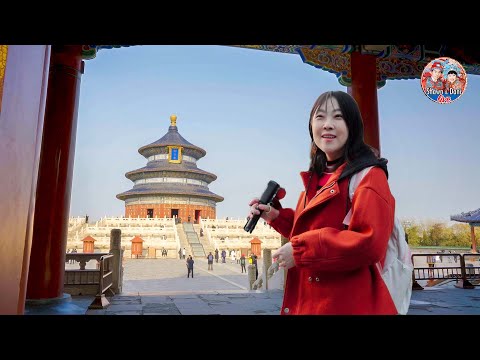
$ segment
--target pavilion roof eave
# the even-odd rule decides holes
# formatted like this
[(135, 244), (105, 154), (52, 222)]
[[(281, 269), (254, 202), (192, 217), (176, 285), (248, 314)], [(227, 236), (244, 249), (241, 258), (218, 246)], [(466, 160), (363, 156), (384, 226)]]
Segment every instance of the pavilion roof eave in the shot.
[[(439, 57), (450, 57), (461, 63), (467, 73), (471, 75), (480, 75), (480, 51), (472, 46), (435, 44), (417, 45), (409, 45), (227, 45), (234, 47), (299, 55), (304, 63), (335, 74), (342, 86), (351, 86), (350, 54), (355, 51), (359, 51), (364, 54), (375, 55), (377, 59), (377, 87), (380, 88), (385, 85), (387, 80), (408, 79), (419, 79), (426, 65), (432, 60)], [(132, 46), (136, 45), (83, 45), (82, 52), (83, 60), (95, 58), (97, 51), (101, 49), (108, 49)]]
[(451, 215), (450, 218), (453, 221), (463, 222), (472, 224), (476, 224), (476, 226), (480, 226), (480, 208), (477, 209), (469, 212), (468, 212), (455, 215)]
[(473, 53), (469, 50), (472, 56), (467, 56), (456, 47), (437, 44), (435, 45), (237, 45), (235, 46), (251, 49), (284, 53), (297, 53), (304, 63), (335, 74), (340, 84), (344, 86), (351, 86), (351, 75), (350, 56), (353, 51), (359, 51), (364, 54), (375, 55), (377, 59), (377, 88), (385, 86), (387, 80), (399, 80), (420, 79), (425, 68), (432, 59), (443, 57), (451, 57), (460, 62), (469, 75), (480, 75), (480, 53)]

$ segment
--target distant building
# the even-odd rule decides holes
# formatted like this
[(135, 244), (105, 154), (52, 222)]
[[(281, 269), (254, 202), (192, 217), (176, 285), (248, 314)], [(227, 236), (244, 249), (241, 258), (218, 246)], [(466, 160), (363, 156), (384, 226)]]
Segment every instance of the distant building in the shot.
[(117, 195), (118, 199), (125, 201), (125, 216), (145, 218), (164, 217), (171, 218), (176, 217), (186, 222), (188, 218), (198, 223), (198, 217), (216, 219), (216, 203), (224, 200), (224, 198), (209, 191), (208, 185), (217, 179), (216, 175), (197, 168), (196, 161), (206, 155), (206, 151), (190, 143), (179, 134), (176, 124), (176, 115), (170, 117), (171, 123), (167, 133), (160, 139), (148, 145), (142, 147), (137, 151), (148, 160), (146, 167), (128, 172), (124, 175), (135, 184), (132, 189)]

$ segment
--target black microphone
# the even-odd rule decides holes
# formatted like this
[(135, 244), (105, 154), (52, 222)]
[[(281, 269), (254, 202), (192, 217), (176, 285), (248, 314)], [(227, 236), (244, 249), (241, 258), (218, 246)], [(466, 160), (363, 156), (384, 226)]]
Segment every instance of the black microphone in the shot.
[[(259, 199), (259, 204), (267, 204), (274, 200), (278, 190), (280, 189), (280, 185), (274, 181), (270, 180), (268, 183), (267, 187), (261, 196), (260, 201)], [(249, 219), (244, 228), (245, 231), (252, 233), (263, 211), (259, 209), (260, 213), (259, 215), (255, 215)]]

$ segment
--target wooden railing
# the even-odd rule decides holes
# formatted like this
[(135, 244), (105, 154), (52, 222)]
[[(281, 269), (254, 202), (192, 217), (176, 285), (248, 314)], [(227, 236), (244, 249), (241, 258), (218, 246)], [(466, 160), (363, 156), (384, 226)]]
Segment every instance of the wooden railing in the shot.
[[(413, 283), (412, 290), (422, 290), (424, 287), (419, 284), (418, 281), (424, 280), (428, 281), (426, 286), (433, 286), (455, 281), (455, 287), (466, 289), (472, 289), (476, 286), (480, 286), (480, 254), (464, 253), (466, 254), (446, 253), (424, 253), (420, 254), (414, 254), (411, 256), (414, 267), (412, 274)], [(255, 276), (250, 270), (254, 272), (254, 268), (249, 269), (249, 273), (250, 289), (255, 290), (268, 287), (264, 286), (264, 280), (268, 281), (274, 276), (283, 274), (278, 274), (279, 268), (277, 263), (268, 264), (268, 268), (266, 274), (261, 274), (256, 281)]]
[[(473, 254), (467, 253), (463, 254), (445, 253), (425, 253), (421, 254), (412, 254), (412, 262), (414, 265), (414, 269), (412, 273), (413, 285), (413, 290), (421, 290), (424, 288), (417, 282), (420, 280), (427, 280), (432, 285), (454, 281), (456, 282), (456, 287), (467, 289), (472, 289), (476, 286), (480, 285), (480, 264), (474, 264), (480, 258), (480, 254)], [(422, 263), (426, 263), (429, 267), (421, 267), (415, 266), (415, 260), (424, 258)], [(435, 260), (439, 257), (442, 261)]]

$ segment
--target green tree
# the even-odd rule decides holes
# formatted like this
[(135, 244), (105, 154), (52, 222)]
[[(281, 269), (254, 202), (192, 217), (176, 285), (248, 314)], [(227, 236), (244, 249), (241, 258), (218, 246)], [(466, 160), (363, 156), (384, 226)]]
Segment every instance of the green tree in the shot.
[(421, 242), (421, 246), (427, 246), (431, 245), (429, 239), (427, 235), (427, 230), (425, 229), (423, 229), (422, 234)]
[(430, 243), (429, 245), (436, 246), (441, 246), (442, 239), (444, 238), (445, 232), (445, 225), (441, 223), (435, 223), (430, 226), (430, 227), (428, 231), (428, 235)]
[(445, 246), (463, 247), (470, 247), (471, 243), (471, 238), (470, 227), (468, 224), (460, 223), (456, 223), (450, 227), (450, 231), (451, 235), (449, 236), (448, 240), (445, 244)]
[(420, 237), (421, 232), (418, 226), (419, 225), (414, 224), (406, 228), (406, 232), (408, 235), (409, 245), (412, 246), (420, 246), (421, 244), (421, 235)]

